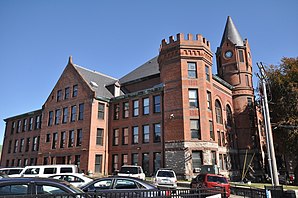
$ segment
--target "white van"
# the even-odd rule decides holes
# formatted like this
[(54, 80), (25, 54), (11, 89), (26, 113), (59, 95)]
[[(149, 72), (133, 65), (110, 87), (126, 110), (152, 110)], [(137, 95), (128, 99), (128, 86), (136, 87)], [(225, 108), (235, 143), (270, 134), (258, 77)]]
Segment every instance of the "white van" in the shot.
[(48, 177), (56, 174), (71, 173), (78, 173), (78, 169), (77, 165), (73, 165), (69, 164), (65, 165), (59, 164), (55, 164), (57, 165), (44, 165), (26, 166), (24, 169), (20, 174), (21, 177)]
[(24, 168), (19, 167), (15, 167), (13, 168), (2, 168), (1, 167), (0, 172), (5, 174), (9, 176), (10, 177), (19, 177), (21, 172)]

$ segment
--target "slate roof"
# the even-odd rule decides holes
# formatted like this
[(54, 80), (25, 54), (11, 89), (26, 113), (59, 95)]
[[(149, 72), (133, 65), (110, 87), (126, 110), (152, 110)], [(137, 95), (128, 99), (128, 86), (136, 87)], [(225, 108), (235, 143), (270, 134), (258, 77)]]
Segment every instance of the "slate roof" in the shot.
[(243, 46), (243, 40), (241, 36), (233, 22), (230, 16), (228, 16), (224, 32), (220, 46), (221, 48), (225, 40), (229, 39), (231, 42), (237, 46)]
[(93, 71), (80, 66), (74, 64), (74, 66), (79, 73), (86, 82), (90, 87), (96, 93), (96, 97), (100, 98), (104, 97), (105, 98), (109, 98), (113, 97), (113, 95), (106, 87), (106, 85), (109, 85), (114, 83), (118, 80), (117, 79), (103, 74), (96, 71)]
[(157, 61), (158, 56), (156, 56), (142, 65), (138, 67), (134, 70), (121, 78), (120, 77), (120, 81), (119, 79), (120, 84), (125, 84), (125, 83), (133, 81), (146, 77), (158, 74), (160, 74), (159, 67), (159, 65)]

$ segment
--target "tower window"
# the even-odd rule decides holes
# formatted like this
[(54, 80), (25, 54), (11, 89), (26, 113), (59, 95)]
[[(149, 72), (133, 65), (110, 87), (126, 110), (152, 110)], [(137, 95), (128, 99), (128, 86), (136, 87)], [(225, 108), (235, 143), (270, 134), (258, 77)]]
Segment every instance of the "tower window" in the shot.
[(241, 50), (239, 50), (239, 56), (240, 62), (244, 62), (244, 58), (243, 51)]
[(189, 62), (188, 65), (188, 78), (197, 78), (197, 68), (196, 63), (193, 62)]
[(191, 136), (192, 139), (201, 139), (200, 128), (199, 120), (190, 120)]
[(210, 81), (210, 75), (209, 70), (209, 66), (206, 65), (205, 68), (206, 80), (209, 81)]
[(211, 110), (212, 109), (211, 98), (211, 92), (207, 91), (207, 106), (208, 110)]
[(198, 100), (197, 89), (189, 89), (189, 106), (192, 108), (197, 108), (198, 106)]

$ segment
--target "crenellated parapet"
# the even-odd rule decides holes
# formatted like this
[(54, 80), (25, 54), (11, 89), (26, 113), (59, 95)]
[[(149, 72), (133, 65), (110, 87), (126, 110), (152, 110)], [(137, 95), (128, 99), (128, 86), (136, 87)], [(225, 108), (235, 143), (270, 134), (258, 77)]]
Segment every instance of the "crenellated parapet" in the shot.
[(170, 36), (168, 41), (165, 39), (163, 39), (160, 46), (159, 61), (167, 60), (184, 57), (187, 58), (203, 58), (205, 59), (212, 64), (212, 53), (211, 51), (210, 42), (200, 34), (196, 34), (196, 35), (189, 34), (185, 37), (184, 33), (180, 33), (176, 35), (176, 39), (174, 36)]

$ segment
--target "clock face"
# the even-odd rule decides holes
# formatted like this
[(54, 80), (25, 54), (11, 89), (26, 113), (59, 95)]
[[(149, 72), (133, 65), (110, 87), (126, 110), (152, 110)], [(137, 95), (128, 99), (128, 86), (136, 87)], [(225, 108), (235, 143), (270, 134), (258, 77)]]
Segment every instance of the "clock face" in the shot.
[(232, 51), (226, 51), (225, 54), (226, 59), (227, 58), (231, 58), (233, 55)]

